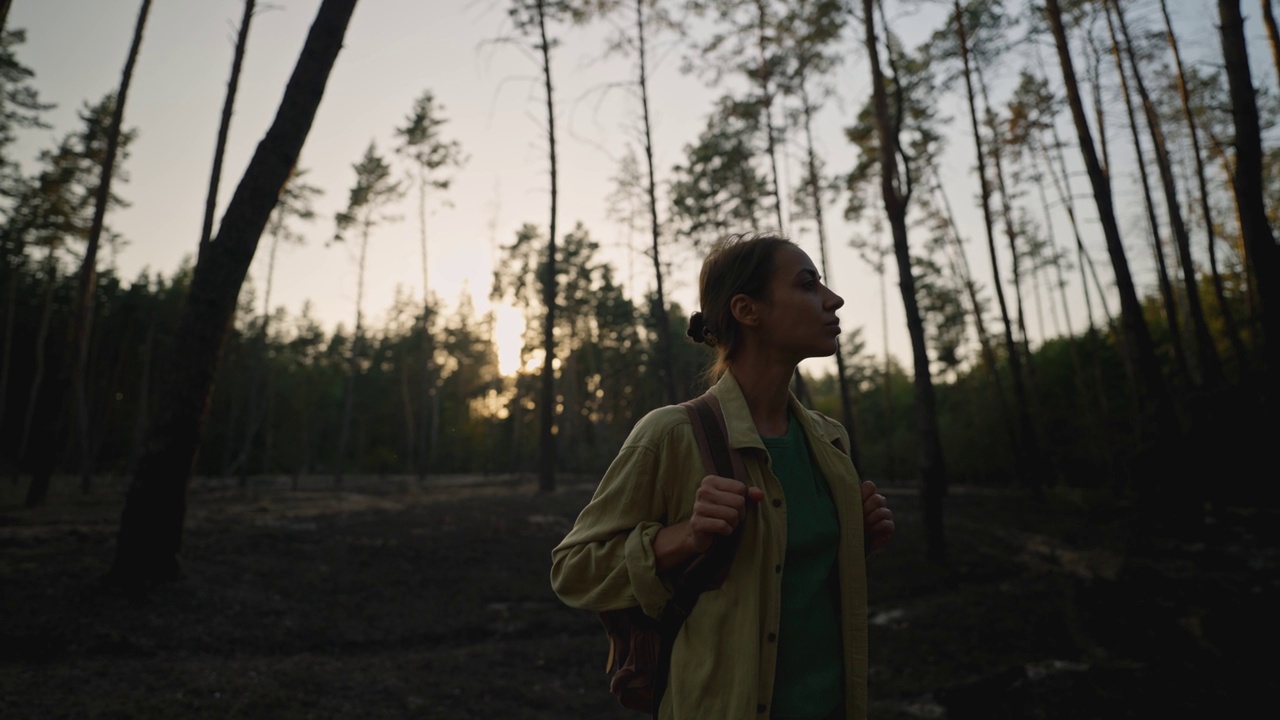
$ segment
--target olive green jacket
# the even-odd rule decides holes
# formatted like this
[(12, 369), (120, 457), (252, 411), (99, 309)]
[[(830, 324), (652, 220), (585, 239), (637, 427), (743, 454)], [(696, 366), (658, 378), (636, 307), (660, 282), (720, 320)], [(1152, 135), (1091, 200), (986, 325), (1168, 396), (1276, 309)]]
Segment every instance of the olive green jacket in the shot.
[[(660, 709), (660, 720), (767, 720), (774, 686), (787, 515), (782, 486), (770, 470), (769, 458), (736, 380), (727, 372), (711, 390), (724, 410), (730, 446), (742, 450), (750, 484), (764, 489), (765, 499), (746, 513), (744, 532), (724, 586), (704, 593), (677, 637), (673, 650), (669, 685)], [(638, 422), (570, 531), (552, 552), (551, 584), (558, 595), (568, 606), (600, 612), (639, 605), (647, 615), (657, 617), (672, 594), (670, 579), (657, 575), (652, 540), (661, 528), (690, 517), (697, 488), (706, 473), (687, 413), (677, 405), (654, 409)], [(858, 476), (848, 456), (838, 448), (848, 448), (848, 435), (840, 424), (822, 414), (804, 409), (793, 396), (790, 402), (835, 499), (841, 528), (838, 560), (848, 720), (864, 720), (867, 708), (867, 613), (863, 518)]]

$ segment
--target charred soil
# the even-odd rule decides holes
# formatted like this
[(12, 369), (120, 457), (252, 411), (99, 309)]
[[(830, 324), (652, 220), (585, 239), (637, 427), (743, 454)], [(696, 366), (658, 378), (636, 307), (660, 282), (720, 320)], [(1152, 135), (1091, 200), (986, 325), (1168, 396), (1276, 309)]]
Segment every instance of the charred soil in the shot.
[[(99, 583), (111, 560), (124, 488), (104, 481), (82, 496), (71, 479), (39, 510), (22, 510), (20, 486), (7, 489), (0, 505), (0, 716), (9, 720), (72, 718), (264, 718), (633, 719), (607, 692), (605, 636), (594, 614), (564, 607), (549, 589), (549, 553), (593, 492), (590, 478), (561, 478), (561, 491), (537, 494), (533, 480), (507, 476), (348, 479), (340, 491), (323, 478), (305, 479), (296, 490), (287, 479), (256, 478), (244, 489), (232, 481), (198, 480), (192, 484), (182, 560), (186, 578), (131, 597)], [(1275, 693), (1274, 664), (1253, 656), (1250, 647), (1269, 653), (1279, 639), (1271, 615), (1280, 604), (1280, 531), (1276, 512), (1226, 506), (1206, 508), (1206, 525), (1175, 540), (1136, 533), (1129, 507), (1108, 497), (1058, 491), (1037, 502), (1009, 490), (956, 487), (945, 502), (949, 565), (927, 563), (915, 490), (889, 486), (899, 532), (889, 547), (870, 558), (871, 716), (877, 720), (1189, 718), (1245, 716)]]

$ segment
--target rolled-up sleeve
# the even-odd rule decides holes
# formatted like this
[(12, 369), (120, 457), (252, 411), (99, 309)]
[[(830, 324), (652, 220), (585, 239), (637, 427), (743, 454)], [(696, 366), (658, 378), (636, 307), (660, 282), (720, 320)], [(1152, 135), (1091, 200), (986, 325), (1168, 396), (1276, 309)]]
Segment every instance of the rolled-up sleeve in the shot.
[(652, 443), (629, 440), (609, 467), (591, 500), (579, 515), (572, 529), (552, 551), (551, 584), (556, 593), (568, 606), (600, 612), (639, 605), (645, 613), (657, 617), (672, 594), (671, 582), (658, 574), (653, 543), (667, 516), (667, 499), (659, 485), (659, 479), (674, 470), (661, 456)]

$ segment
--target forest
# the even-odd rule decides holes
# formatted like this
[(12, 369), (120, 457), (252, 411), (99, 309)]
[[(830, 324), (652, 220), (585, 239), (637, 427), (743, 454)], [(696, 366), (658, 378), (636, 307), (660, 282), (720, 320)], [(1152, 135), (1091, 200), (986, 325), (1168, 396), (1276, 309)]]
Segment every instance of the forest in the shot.
[[(850, 243), (879, 278), (885, 323), (907, 328), (909, 356), (870, 350), (877, 325), (847, 328), (830, 369), (797, 373), (794, 394), (848, 428), (856, 467), (919, 517), (921, 556), (942, 566), (956, 555), (948, 512), (970, 492), (1005, 491), (1034, 503), (1089, 496), (1134, 509), (1124, 523), (1154, 537), (1195, 537), (1215, 522), (1220, 495), (1256, 513), (1280, 500), (1268, 470), (1280, 399), (1280, 34), (1271, 0), (503, 0), (507, 42), (529, 57), (539, 85), (527, 111), (545, 159), (545, 212), (502, 241), (490, 287), (467, 290), (516, 307), (525, 321), (518, 369), (500, 368), (495, 314), (427, 290), (427, 270), (439, 248), (469, 241), (431, 233), (432, 207), (445, 202), (477, 149), (459, 143), (443, 99), (424, 89), (393, 130), (397, 143), (350, 159), (350, 187), (317, 187), (300, 158), (353, 17), (375, 0), (321, 0), (269, 127), (239, 177), (222, 167), (244, 57), (252, 58), (261, 3), (244, 0), (236, 29), (201, 234), (185, 239), (191, 260), (175, 271), (124, 277), (106, 257), (129, 240), (112, 228), (112, 212), (147, 199), (128, 196), (130, 145), (151, 129), (130, 124), (130, 83), (147, 58), (148, 0), (141, 0), (116, 90), (84, 100), (74, 127), (51, 127), (39, 76), (23, 63), (27, 35), (0, 3), (0, 473), (10, 487), (1, 525), (25, 526), (52, 504), (95, 501), (112, 514), (102, 572), (117, 587), (149, 589), (193, 572), (180, 559), (186, 525), (209, 488), (378, 493), (459, 477), (528, 479), (535, 504), (601, 475), (641, 415), (701, 393), (710, 356), (684, 336), (691, 308), (672, 299), (670, 279), (724, 235), (749, 232), (806, 233), (824, 276), (848, 272), (827, 257)], [(603, 24), (632, 73), (616, 79), (632, 97), (639, 142), (617, 170), (608, 215), (643, 239), (644, 289), (631, 286), (604, 248), (610, 229), (565, 219), (558, 187), (576, 168), (559, 160), (565, 141), (558, 55)], [(350, 321), (333, 326), (273, 302), (272, 273), (284, 248), (336, 243), (353, 253), (356, 290)], [(705, 126), (657, 165), (651, 132), (653, 44), (660, 38), (685, 52), (685, 72), (707, 78)], [(366, 252), (392, 222), (408, 227), (419, 241), (422, 292), (398, 292), (392, 308), (366, 306)], [(813, 142), (815, 117), (838, 114), (854, 165), (835, 165)], [(1186, 13), (1215, 28), (1214, 52), (1187, 52), (1170, 13)], [(898, 7), (929, 7), (937, 23), (919, 44), (902, 39)], [(17, 138), (40, 129), (61, 138), (33, 158), (16, 156)], [(943, 152), (963, 153), (965, 184), (944, 183)], [(342, 212), (321, 218), (314, 202), (321, 193), (344, 198)], [(268, 264), (265, 283), (245, 282), (255, 257)], [(853, 240), (831, 231), (839, 219), (865, 228)], [(866, 96), (845, 93), (854, 72), (871, 90)], [(1135, 277), (1134, 266), (1154, 267), (1153, 281)]]

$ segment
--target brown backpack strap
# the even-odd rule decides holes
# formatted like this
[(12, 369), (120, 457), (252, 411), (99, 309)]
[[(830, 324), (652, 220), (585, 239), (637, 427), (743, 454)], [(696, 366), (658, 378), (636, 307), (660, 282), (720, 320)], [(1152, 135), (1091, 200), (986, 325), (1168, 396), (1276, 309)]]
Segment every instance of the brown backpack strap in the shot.
[[(657, 719), (661, 701), (668, 683), (672, 646), (682, 624), (692, 611), (702, 592), (723, 584), (746, 523), (739, 523), (731, 535), (717, 537), (708, 550), (691, 562), (679, 580), (673, 596), (668, 602), (659, 620), (661, 639), (654, 677), (652, 716)], [(740, 452), (734, 451), (729, 444), (726, 424), (718, 400), (708, 392), (698, 397), (679, 404), (688, 412), (706, 472), (746, 482), (747, 476)]]

